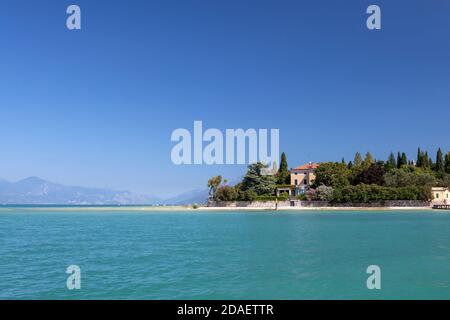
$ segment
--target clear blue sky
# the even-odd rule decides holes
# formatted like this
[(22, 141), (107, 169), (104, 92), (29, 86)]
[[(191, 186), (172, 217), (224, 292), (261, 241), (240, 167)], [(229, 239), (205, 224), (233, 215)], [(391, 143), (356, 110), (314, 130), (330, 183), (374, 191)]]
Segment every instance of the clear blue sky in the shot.
[[(414, 156), (419, 145), (434, 153), (438, 146), (450, 150), (450, 2), (445, 0), (413, 1), (366, 1), (362, 0), (274, 1), (235, 0), (93, 1), (77, 0), (33, 1), (4, 1), (0, 14), (0, 177), (15, 180), (29, 176), (37, 176), (64, 184), (115, 188), (159, 195), (172, 194), (204, 187), (209, 176), (220, 173), (233, 180), (245, 172), (245, 166), (174, 166), (170, 159), (170, 133), (177, 128), (192, 128), (193, 120), (202, 120), (206, 128), (280, 128), (281, 151), (286, 151), (290, 167), (309, 161), (351, 159), (355, 151), (363, 153), (370, 150), (376, 158), (387, 158), (389, 152), (400, 150)], [(369, 4), (378, 4), (382, 11), (382, 31), (369, 31), (366, 27), (366, 9)], [(82, 9), (82, 31), (66, 30), (66, 7), (77, 3)]]

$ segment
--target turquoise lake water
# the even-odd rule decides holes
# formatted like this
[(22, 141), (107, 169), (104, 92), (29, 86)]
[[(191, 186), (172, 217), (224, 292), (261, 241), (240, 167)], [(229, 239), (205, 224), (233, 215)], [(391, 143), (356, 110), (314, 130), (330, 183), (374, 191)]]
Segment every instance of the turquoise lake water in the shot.
[[(394, 212), (383, 211), (315, 212), (140, 212), (136, 210), (97, 210), (54, 208), (0, 208), (0, 299), (450, 299), (450, 211), (422, 211)], [(81, 290), (66, 289), (66, 267), (77, 264), (81, 269)], [(368, 290), (366, 268), (370, 265), (378, 265), (381, 269), (381, 290)]]

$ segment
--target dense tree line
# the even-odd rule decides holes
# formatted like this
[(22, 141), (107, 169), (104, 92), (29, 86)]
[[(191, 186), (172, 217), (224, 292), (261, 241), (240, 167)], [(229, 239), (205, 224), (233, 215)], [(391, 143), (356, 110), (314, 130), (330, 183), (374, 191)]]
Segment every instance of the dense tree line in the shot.
[[(429, 157), (429, 153), (419, 148), (416, 160), (408, 160), (406, 153), (398, 152), (396, 157), (392, 151), (386, 161), (375, 160), (369, 152), (363, 160), (360, 153), (356, 153), (354, 159), (348, 163), (344, 161), (322, 163), (316, 171), (316, 178), (312, 190), (303, 197), (312, 200), (323, 200), (327, 199), (336, 202), (365, 202), (385, 200), (431, 200), (431, 188), (435, 186), (450, 187), (450, 152), (444, 155), (439, 147), (434, 161)], [(328, 187), (326, 197), (320, 189), (321, 186)]]
[[(434, 162), (428, 152), (418, 148), (417, 157), (413, 160), (408, 158), (405, 152), (390, 153), (386, 161), (374, 159), (370, 152), (366, 153), (364, 159), (358, 151), (352, 161), (330, 162), (321, 163), (315, 172), (316, 177), (312, 188), (300, 199), (342, 202), (364, 202), (390, 200), (431, 200), (431, 188), (435, 186), (450, 187), (450, 152), (444, 154), (439, 147)], [(268, 166), (260, 162), (249, 165), (243, 180), (235, 186), (229, 186), (226, 180), (222, 180), (221, 176), (212, 177), (208, 182), (211, 200), (234, 201), (274, 200), (277, 186), (283, 186), (290, 185), (290, 174), (285, 153), (283, 152), (281, 156), (278, 172), (274, 175), (264, 173)], [(279, 200), (286, 199), (288, 195), (283, 195)]]
[[(250, 201), (259, 200), (263, 201), (276, 199), (275, 195), (277, 185), (285, 185), (290, 183), (290, 174), (285, 153), (283, 152), (281, 156), (278, 172), (274, 175), (264, 174), (264, 170), (268, 169), (268, 166), (260, 162), (249, 165), (246, 174), (241, 182), (234, 186), (230, 186), (221, 182), (221, 177), (219, 176), (211, 178), (208, 183), (208, 186), (210, 190), (210, 199), (224, 201)], [(284, 195), (278, 198), (281, 200), (288, 198)]]

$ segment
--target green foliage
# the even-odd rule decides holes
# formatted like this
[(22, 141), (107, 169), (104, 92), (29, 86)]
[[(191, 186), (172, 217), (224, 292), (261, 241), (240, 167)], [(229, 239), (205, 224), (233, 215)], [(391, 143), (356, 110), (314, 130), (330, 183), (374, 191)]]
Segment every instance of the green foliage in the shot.
[(407, 158), (406, 153), (403, 152), (401, 156), (401, 162), (400, 167), (408, 165), (408, 161)]
[(423, 167), (422, 158), (422, 152), (419, 146), (418, 150), (416, 164), (417, 167)]
[(278, 184), (289, 184), (290, 182), (290, 173), (288, 167), (288, 165), (285, 153), (284, 152), (281, 154), (280, 165), (276, 178)]
[(355, 178), (354, 182), (357, 184), (363, 183), (364, 184), (373, 184), (384, 185), (385, 181), (384, 180), (384, 175), (386, 174), (386, 170), (384, 165), (382, 163), (378, 162), (378, 163), (373, 164), (368, 168), (358, 174)]
[(445, 166), (444, 162), (443, 155), (441, 148), (439, 148), (437, 152), (436, 160), (436, 164), (435, 168), (436, 172), (440, 173), (444, 173), (445, 171)]
[(445, 173), (446, 173), (450, 174), (450, 152), (448, 152), (445, 157), (445, 163), (444, 165), (445, 169)]
[(297, 199), (302, 201), (306, 201), (307, 200), (306, 195), (307, 194), (301, 194), (297, 196)]
[(227, 186), (222, 186), (218, 188), (215, 194), (215, 200), (224, 201), (233, 201), (237, 200), (238, 196), (238, 193), (235, 187)]
[(362, 158), (360, 153), (358, 151), (355, 155), (354, 160), (354, 164), (353, 162), (354, 167), (358, 168), (359, 167), (362, 165)]
[(254, 191), (250, 190), (247, 190), (243, 191), (239, 189), (238, 191), (237, 200), (242, 201), (248, 201), (252, 202), (256, 200), (257, 199), (257, 195)]
[(208, 182), (209, 194), (211, 198), (215, 198), (215, 196), (216, 192), (222, 181), (222, 176), (218, 175), (219, 176), (215, 176), (209, 179)]
[(350, 161), (347, 166), (348, 169), (351, 170), (353, 169), (353, 163), (354, 162)]
[(251, 190), (258, 195), (273, 195), (275, 191), (276, 182), (274, 176), (266, 175), (262, 175), (261, 172), (263, 168), (267, 168), (267, 166), (259, 162), (248, 166), (248, 170), (242, 182), (241, 189), (242, 191)]
[(386, 169), (389, 170), (393, 169), (397, 167), (397, 164), (394, 154), (391, 152), (389, 156), (389, 158), (386, 165)]
[(349, 180), (351, 171), (347, 167), (345, 164), (332, 162), (328, 162), (326, 163), (321, 163), (319, 167), (315, 171), (315, 175), (316, 177), (314, 182), (313, 187), (316, 188), (322, 185), (333, 187), (339, 187), (351, 184)]
[(391, 187), (386, 187), (375, 185), (369, 185), (362, 184), (355, 186), (347, 186), (333, 190), (333, 202), (340, 203), (365, 203), (377, 201), (404, 200), (410, 200), (431, 201), (431, 188), (420, 186), (398, 187), (399, 188)]
[(432, 171), (428, 168), (427, 170), (414, 167), (405, 167), (401, 169), (396, 169), (389, 172), (385, 174), (384, 178), (386, 186), (391, 187), (397, 187), (420, 186), (424, 186), (431, 187), (437, 184), (437, 180)]
[(370, 152), (367, 152), (364, 160), (362, 165), (363, 169), (366, 169), (370, 167), (375, 162), (373, 157)]

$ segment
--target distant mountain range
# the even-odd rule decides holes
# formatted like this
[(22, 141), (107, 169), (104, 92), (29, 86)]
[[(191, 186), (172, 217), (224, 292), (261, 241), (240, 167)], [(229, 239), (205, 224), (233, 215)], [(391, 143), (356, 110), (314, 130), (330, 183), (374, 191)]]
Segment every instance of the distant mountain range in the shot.
[(176, 205), (195, 204), (193, 203), (199, 204), (206, 203), (206, 202), (208, 198), (208, 189), (201, 189), (199, 190), (195, 190), (183, 193), (174, 197), (172, 197), (168, 199), (163, 200), (163, 204), (172, 205)]
[(149, 195), (140, 195), (134, 194), (128, 191), (120, 191), (108, 189), (92, 188), (73, 186), (67, 186), (55, 183), (36, 177), (31, 177), (15, 182), (0, 179), (0, 204), (6, 205), (10, 205), (14, 204), (19, 205), (23, 204), (36, 205), (133, 205), (144, 204), (148, 205), (161, 204), (172, 204), (176, 205), (206, 202), (208, 192), (206, 189), (189, 192), (167, 199), (162, 199), (158, 197)]

